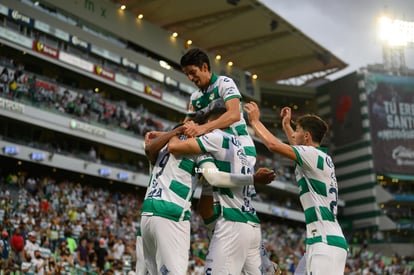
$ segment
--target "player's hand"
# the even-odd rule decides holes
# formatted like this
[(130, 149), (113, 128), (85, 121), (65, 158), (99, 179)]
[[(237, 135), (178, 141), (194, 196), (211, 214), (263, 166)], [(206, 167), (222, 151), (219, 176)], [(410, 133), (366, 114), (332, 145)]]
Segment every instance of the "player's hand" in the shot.
[(149, 145), (150, 141), (155, 138), (162, 134), (164, 132), (156, 131), (150, 131), (146, 133), (144, 139), (144, 143), (145, 147)]
[(157, 137), (164, 133), (165, 132), (157, 131), (150, 131), (146, 133), (145, 136), (145, 141), (149, 140), (148, 141)]
[(250, 124), (251, 123), (254, 121), (258, 121), (260, 118), (260, 112), (258, 106), (255, 102), (252, 101), (252, 102), (245, 104), (243, 108), (246, 113), (247, 113)]
[(290, 125), (291, 119), (291, 108), (289, 107), (283, 107), (281, 110), (280, 115), (282, 118), (282, 123), (283, 125), (287, 124)]
[(276, 175), (274, 171), (267, 168), (259, 168), (253, 176), (255, 185), (256, 184), (260, 184), (264, 185), (269, 184), (276, 178)]
[(184, 134), (188, 137), (196, 137), (205, 134), (206, 132), (202, 125), (199, 125), (192, 121), (189, 121), (184, 124)]

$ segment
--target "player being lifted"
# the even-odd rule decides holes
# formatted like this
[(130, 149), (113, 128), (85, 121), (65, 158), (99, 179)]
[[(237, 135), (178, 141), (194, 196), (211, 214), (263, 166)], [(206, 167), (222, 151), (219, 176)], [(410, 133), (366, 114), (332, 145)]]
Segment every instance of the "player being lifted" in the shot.
[[(218, 75), (212, 72), (208, 55), (196, 47), (185, 53), (179, 61), (183, 71), (187, 76), (199, 89), (192, 93), (190, 99), (188, 112), (185, 125), (185, 133), (187, 136), (194, 137), (207, 133), (215, 129), (221, 129), (230, 128), (240, 141), (245, 152), (248, 161), (253, 168), (256, 163), (256, 150), (252, 139), (247, 130), (246, 124), (242, 114), (241, 103), (241, 95), (233, 79), (226, 76)], [(213, 198), (211, 194), (211, 188), (207, 185), (203, 185), (203, 189), (200, 204), (199, 211), (206, 224), (210, 229), (214, 226), (214, 222), (217, 215), (212, 208), (206, 207), (213, 204)], [(205, 113), (217, 106), (225, 106), (226, 112), (217, 119), (213, 120), (202, 125), (198, 125), (188, 121), (190, 117), (200, 113)], [(266, 269), (272, 269), (274, 265), (264, 255), (263, 259), (266, 264)], [(265, 250), (261, 254), (266, 255)]]

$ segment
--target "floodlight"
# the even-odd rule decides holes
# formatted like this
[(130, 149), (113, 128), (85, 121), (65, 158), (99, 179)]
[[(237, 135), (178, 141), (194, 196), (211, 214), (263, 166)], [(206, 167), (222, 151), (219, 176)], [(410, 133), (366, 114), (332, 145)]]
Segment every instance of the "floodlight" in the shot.
[(414, 22), (405, 21), (401, 20), (393, 20), (384, 16), (379, 19), (379, 38), (383, 41), (389, 44), (389, 46), (402, 46), (402, 47), (406, 46), (410, 43), (414, 43)]

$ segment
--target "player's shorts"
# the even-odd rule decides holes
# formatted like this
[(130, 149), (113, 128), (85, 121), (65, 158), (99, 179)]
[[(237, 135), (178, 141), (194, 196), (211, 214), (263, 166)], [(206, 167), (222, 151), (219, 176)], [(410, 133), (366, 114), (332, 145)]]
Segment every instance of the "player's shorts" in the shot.
[(176, 222), (168, 219), (156, 216), (141, 216), (141, 229), (143, 245), (143, 249), (146, 266), (150, 274), (186, 274), (187, 272), (189, 260), (190, 240), (190, 224), (189, 220)]
[(261, 259), (260, 255), (261, 233), (260, 225), (251, 225), (246, 223), (236, 222), (225, 220), (222, 216), (217, 221), (210, 244), (208, 254), (206, 260), (206, 274), (242, 274), (261, 275)]

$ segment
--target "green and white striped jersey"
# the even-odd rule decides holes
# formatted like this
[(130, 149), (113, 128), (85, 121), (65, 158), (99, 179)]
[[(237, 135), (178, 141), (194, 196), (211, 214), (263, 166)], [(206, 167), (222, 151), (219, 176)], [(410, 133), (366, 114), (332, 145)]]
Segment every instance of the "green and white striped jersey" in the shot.
[(292, 146), (297, 157), (297, 164), (295, 170), (296, 179), (300, 192), (300, 200), (304, 211), (307, 233), (306, 243), (311, 244), (319, 242), (323, 242), (329, 245), (340, 247), (347, 249), (347, 244), (340, 226), (336, 218), (337, 210), (338, 192), (338, 188), (333, 161), (324, 148), (316, 148), (312, 146)]
[[(207, 161), (214, 162), (219, 171), (230, 173), (243, 174), (252, 174), (254, 169), (247, 157), (243, 147), (238, 137), (233, 134), (232, 130), (225, 131), (217, 129), (196, 139), (200, 147), (205, 154), (200, 162)], [(214, 200), (220, 204), (221, 214), (224, 218), (231, 221), (255, 224), (259, 224), (260, 220), (256, 214), (256, 211), (251, 202), (251, 198), (256, 195), (255, 189), (253, 185), (230, 188), (221, 188), (213, 187), (213, 194)], [(211, 154), (210, 158), (206, 153)]]
[[(238, 88), (234, 80), (226, 76), (220, 76), (213, 73), (211, 77), (210, 84), (206, 90), (199, 89), (191, 94), (188, 112), (188, 116), (193, 116), (201, 112), (201, 113), (205, 114), (219, 105), (224, 107), (227, 101), (234, 98), (238, 98), (241, 100), (242, 97)], [(256, 160), (256, 149), (253, 140), (247, 131), (246, 121), (244, 120), (242, 107), (240, 102), (240, 120), (230, 125), (234, 133), (239, 136), (245, 152), (254, 167)]]
[(167, 218), (176, 221), (189, 220), (191, 212), (191, 202), (194, 191), (194, 187), (197, 182), (194, 178), (195, 174), (196, 160), (196, 156), (175, 156), (167, 151), (167, 144), (159, 152), (157, 160), (152, 170), (151, 176), (148, 185), (142, 209), (142, 215), (152, 216), (151, 215)]

